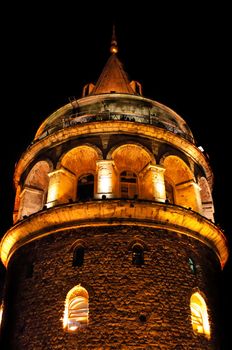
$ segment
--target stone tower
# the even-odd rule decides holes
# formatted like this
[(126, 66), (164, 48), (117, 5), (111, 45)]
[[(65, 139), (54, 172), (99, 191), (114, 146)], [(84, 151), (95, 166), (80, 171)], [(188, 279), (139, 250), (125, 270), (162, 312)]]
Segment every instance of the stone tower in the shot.
[(1, 349), (27, 350), (62, 349), (101, 349), (218, 350), (220, 341), (217, 326), (218, 278), (222, 269), (228, 258), (228, 250), (226, 240), (221, 230), (214, 223), (214, 209), (212, 195), (213, 175), (207, 157), (196, 145), (191, 131), (185, 121), (171, 109), (142, 95), (141, 85), (135, 81), (130, 81), (118, 57), (117, 41), (114, 34), (111, 44), (111, 54), (96, 84), (90, 83), (84, 87), (82, 98), (74, 99), (48, 117), (39, 128), (33, 141), (22, 155), (15, 169), (14, 180), (16, 191), (13, 227), (6, 233), (1, 242), (1, 259), (7, 270), (4, 298), (2, 305)]

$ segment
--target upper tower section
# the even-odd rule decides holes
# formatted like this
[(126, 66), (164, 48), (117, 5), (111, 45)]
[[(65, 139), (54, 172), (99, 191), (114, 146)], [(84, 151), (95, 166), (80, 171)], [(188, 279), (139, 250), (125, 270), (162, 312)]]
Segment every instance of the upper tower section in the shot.
[(32, 143), (22, 155), (15, 168), (14, 179), (16, 193), (14, 211), (14, 227), (6, 234), (2, 244), (2, 260), (6, 265), (16, 248), (38, 235), (47, 234), (50, 224), (55, 231), (55, 225), (69, 227), (77, 225), (88, 225), (96, 220), (104, 226), (109, 218), (115, 217), (116, 222), (125, 222), (129, 225), (148, 225), (160, 227), (168, 227), (176, 232), (193, 237), (212, 247), (224, 267), (228, 254), (225, 238), (219, 228), (214, 225), (214, 208), (212, 196), (213, 173), (207, 158), (195, 144), (192, 133), (185, 121), (169, 107), (142, 96), (138, 83), (130, 82), (118, 57), (118, 46), (114, 32), (111, 44), (111, 55), (95, 85), (90, 84), (84, 88), (83, 97), (72, 100), (49, 116), (39, 128)]
[(78, 124), (105, 121), (128, 121), (143, 124), (147, 124), (152, 125), (184, 138), (194, 144), (194, 139), (191, 131), (186, 123), (176, 112), (164, 105), (153, 100), (146, 98), (142, 95), (142, 87), (140, 83), (134, 80), (130, 81), (122, 63), (117, 56), (118, 50), (118, 46), (114, 29), (110, 49), (111, 54), (96, 83), (97, 84), (89, 83), (84, 86), (82, 94), (82, 98), (74, 99), (53, 113), (42, 123), (35, 136), (34, 142), (38, 141), (51, 134)]

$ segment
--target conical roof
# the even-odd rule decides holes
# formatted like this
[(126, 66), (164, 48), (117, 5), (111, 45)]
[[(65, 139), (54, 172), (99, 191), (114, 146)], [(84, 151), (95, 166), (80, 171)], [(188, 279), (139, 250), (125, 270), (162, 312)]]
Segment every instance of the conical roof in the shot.
[(94, 88), (90, 94), (93, 95), (104, 93), (110, 93), (114, 92), (117, 93), (122, 93), (135, 94), (135, 92), (130, 85), (127, 74), (124, 70), (122, 64), (115, 53), (112, 53), (107, 62)]

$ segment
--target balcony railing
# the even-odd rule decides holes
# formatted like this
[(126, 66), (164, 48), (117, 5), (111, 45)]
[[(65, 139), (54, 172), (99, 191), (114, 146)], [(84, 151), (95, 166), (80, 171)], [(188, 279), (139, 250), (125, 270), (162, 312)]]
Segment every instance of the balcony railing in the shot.
[(120, 121), (135, 122), (145, 124), (153, 125), (160, 128), (165, 129), (189, 141), (189, 142), (194, 143), (194, 140), (192, 136), (184, 132), (179, 128), (171, 123), (162, 120), (162, 117), (153, 114), (149, 115), (143, 115), (124, 113), (119, 113), (108, 111), (103, 112), (89, 113), (75, 113), (63, 118), (59, 122), (52, 124), (46, 128), (45, 128), (43, 132), (34, 142), (43, 138), (59, 130), (70, 127), (80, 124), (85, 123), (89, 123), (103, 121)]

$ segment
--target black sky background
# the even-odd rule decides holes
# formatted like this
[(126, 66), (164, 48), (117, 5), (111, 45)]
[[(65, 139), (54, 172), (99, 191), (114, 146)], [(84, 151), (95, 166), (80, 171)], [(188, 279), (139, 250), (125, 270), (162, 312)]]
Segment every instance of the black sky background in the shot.
[[(143, 2), (137, 5), (133, 2), (98, 4), (65, 3), (44, 5), (36, 1), (30, 5), (8, 3), (2, 13), (5, 23), (1, 31), (1, 146), (0, 169), (0, 236), (11, 226), (14, 197), (13, 180), (14, 167), (20, 156), (30, 143), (42, 121), (50, 114), (60, 107), (69, 102), (69, 97), (81, 97), (82, 87), (87, 83), (96, 81), (109, 56), (109, 49), (112, 31), (112, 23), (115, 23), (119, 47), (119, 56), (130, 79), (141, 81), (144, 96), (158, 101), (173, 109), (185, 119), (194, 134), (197, 144), (202, 146), (208, 154), (215, 177), (213, 195), (215, 203), (215, 221), (224, 229), (230, 245), (232, 232), (230, 219), (231, 199), (230, 170), (231, 148), (230, 144), (231, 134), (231, 90), (230, 86), (231, 74), (231, 59), (230, 48), (231, 44), (229, 11), (222, 3), (218, 4), (194, 2), (188, 3), (149, 2)], [(229, 323), (232, 289), (229, 284), (232, 274), (231, 257), (223, 272), (222, 281), (222, 288), (224, 295), (222, 302), (223, 326), (223, 350), (231, 349), (230, 335), (231, 327)], [(130, 6), (126, 11), (125, 6)]]

